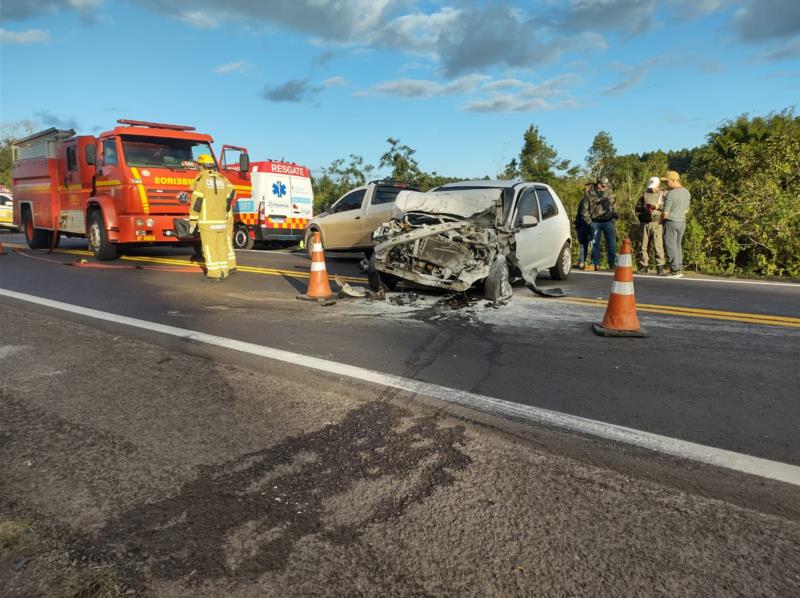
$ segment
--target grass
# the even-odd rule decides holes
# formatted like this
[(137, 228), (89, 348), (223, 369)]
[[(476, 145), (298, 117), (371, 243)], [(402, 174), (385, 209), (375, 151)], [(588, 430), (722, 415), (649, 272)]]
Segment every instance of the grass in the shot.
[(23, 541), (26, 535), (30, 531), (30, 527), (26, 522), (18, 520), (7, 520), (5, 521), (0, 521), (0, 552), (4, 552), (20, 545)]
[(113, 571), (112, 567), (97, 567), (84, 574), (79, 582), (79, 588), (72, 594), (72, 598), (116, 598), (122, 596), (122, 592)]

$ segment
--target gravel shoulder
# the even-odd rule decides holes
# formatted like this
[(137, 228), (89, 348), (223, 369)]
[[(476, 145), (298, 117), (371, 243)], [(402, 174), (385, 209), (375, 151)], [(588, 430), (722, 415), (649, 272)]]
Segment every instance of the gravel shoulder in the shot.
[(191, 596), (407, 596), (430, 595), (787, 596), (800, 594), (800, 519), (766, 512), (581, 459), (527, 434), (468, 417), (456, 410), (330, 376), (312, 375), (307, 381), (275, 372), (239, 368), (80, 324), (0, 305), (0, 585), (8, 596), (96, 595)]

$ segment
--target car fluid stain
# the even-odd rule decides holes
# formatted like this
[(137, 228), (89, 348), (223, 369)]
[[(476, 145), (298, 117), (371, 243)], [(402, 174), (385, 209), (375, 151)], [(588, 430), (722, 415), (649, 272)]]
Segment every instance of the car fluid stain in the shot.
[[(453, 472), (467, 468), (471, 461), (463, 451), (465, 429), (461, 425), (441, 427), (435, 416), (408, 419), (410, 413), (380, 400), (351, 411), (343, 420), (313, 432), (289, 438), (274, 446), (244, 455), (224, 464), (201, 467), (199, 477), (183, 486), (177, 495), (130, 510), (106, 526), (90, 541), (97, 559), (128, 561), (135, 555), (149, 574), (162, 579), (240, 577), (250, 580), (264, 571), (285, 569), (296, 543), (310, 534), (337, 546), (356, 542), (367, 526), (402, 516), (409, 507), (432, 495), (436, 489), (454, 483)], [(400, 492), (381, 493), (371, 509), (348, 516), (346, 524), (333, 524), (325, 506), (333, 499), (372, 486), (376, 490), (389, 479), (395, 480)]]

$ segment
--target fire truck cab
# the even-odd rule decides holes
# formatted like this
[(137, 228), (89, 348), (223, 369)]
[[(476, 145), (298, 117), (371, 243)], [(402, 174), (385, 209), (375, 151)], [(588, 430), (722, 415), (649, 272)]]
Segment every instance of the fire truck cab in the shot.
[[(211, 136), (194, 132), (194, 127), (118, 119), (118, 126), (97, 136), (75, 134), (74, 130), (47, 129), (16, 142), (13, 148), (14, 222), (22, 229), (31, 248), (43, 248), (57, 245), (60, 236), (85, 236), (96, 258), (102, 260), (114, 259), (123, 244), (175, 244), (181, 242), (174, 231), (174, 219), (188, 216), (191, 188), (198, 169), (196, 160), (202, 153), (213, 156)], [(246, 151), (241, 154), (237, 170), (245, 174), (250, 168)]]

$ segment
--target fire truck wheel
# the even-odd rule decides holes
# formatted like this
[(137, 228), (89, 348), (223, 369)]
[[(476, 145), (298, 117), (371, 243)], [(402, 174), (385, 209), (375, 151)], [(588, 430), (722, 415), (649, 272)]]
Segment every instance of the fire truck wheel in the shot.
[(243, 249), (248, 250), (252, 249), (255, 243), (254, 239), (250, 237), (249, 231), (246, 225), (242, 224), (237, 224), (234, 230), (232, 242), (234, 249)]
[(109, 242), (105, 228), (102, 214), (100, 210), (95, 210), (90, 214), (88, 236), (89, 247), (92, 251), (96, 259), (103, 261), (114, 260), (117, 256), (117, 246)]
[(25, 233), (26, 241), (29, 247), (33, 249), (42, 249), (50, 247), (52, 240), (52, 233), (46, 230), (34, 228), (33, 224), (33, 220), (30, 209), (26, 209), (23, 216), (23, 228)]

